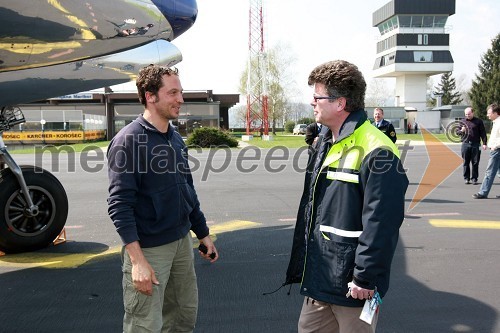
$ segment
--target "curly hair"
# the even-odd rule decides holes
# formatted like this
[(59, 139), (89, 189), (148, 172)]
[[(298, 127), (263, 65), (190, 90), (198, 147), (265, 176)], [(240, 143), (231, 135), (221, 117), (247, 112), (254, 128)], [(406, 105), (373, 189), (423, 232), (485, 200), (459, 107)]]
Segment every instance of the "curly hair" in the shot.
[(355, 111), (360, 109), (364, 109), (364, 100), (366, 88), (366, 83), (362, 74), (355, 65), (343, 60), (336, 60), (328, 62), (322, 64), (313, 69), (308, 78), (308, 82), (309, 86), (313, 86), (316, 83), (324, 84), (330, 97), (342, 97), (346, 98), (346, 111), (349, 112)]
[(159, 90), (163, 85), (162, 79), (165, 74), (169, 76), (174, 75), (178, 75), (178, 68), (172, 68), (151, 64), (140, 70), (139, 74), (136, 80), (136, 85), (138, 92), (139, 97), (139, 101), (146, 107), (146, 100), (145, 93), (149, 92), (156, 95)]

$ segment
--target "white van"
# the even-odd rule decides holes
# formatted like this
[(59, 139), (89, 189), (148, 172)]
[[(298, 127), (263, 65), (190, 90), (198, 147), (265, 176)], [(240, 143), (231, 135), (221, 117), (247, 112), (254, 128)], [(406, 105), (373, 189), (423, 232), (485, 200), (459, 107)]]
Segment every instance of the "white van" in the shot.
[(296, 124), (293, 130), (293, 135), (305, 134), (306, 132), (306, 130), (307, 124)]

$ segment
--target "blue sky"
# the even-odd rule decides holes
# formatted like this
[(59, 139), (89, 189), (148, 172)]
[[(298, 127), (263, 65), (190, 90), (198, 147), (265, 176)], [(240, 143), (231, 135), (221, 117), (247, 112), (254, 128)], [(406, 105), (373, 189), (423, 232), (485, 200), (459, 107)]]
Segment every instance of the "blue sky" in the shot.
[[(303, 94), (304, 102), (308, 102), (312, 90), (307, 85), (307, 76), (314, 67), (323, 62), (336, 59), (344, 59), (357, 65), (363, 73), (368, 84), (372, 77), (372, 68), (375, 58), (375, 45), (379, 36), (377, 28), (372, 27), (372, 13), (389, 1), (385, 0), (356, 0), (344, 1), (318, 0), (307, 2), (300, 0), (263, 0), (265, 15), (266, 46), (271, 47), (277, 44), (288, 44), (292, 53), (297, 60), (291, 70), (296, 78), (297, 86)], [(238, 93), (239, 78), (246, 65), (248, 53), (248, 0), (198, 0), (199, 14), (194, 26), (173, 42), (183, 53), (183, 61), (177, 65), (180, 71), (184, 90), (212, 90), (216, 93)], [(453, 77), (465, 76), (464, 84), (469, 86), (476, 72), (480, 57), (491, 45), (491, 40), (500, 32), (497, 21), (500, 16), (500, 2), (493, 0), (456, 0), (456, 13), (449, 18), (447, 25), (450, 35), (450, 49), (455, 62)]]

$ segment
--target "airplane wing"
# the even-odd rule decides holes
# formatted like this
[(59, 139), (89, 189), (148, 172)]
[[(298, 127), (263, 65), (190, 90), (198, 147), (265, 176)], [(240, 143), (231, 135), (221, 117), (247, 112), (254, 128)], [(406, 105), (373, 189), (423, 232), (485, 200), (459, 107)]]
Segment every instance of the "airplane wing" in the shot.
[(196, 0), (90, 0), (86, 1), (56, 0), (4, 0), (0, 5), (0, 20), (2, 24), (0, 31), (0, 106), (24, 103), (128, 82), (134, 79), (140, 68), (152, 63), (168, 66), (174, 65), (182, 60), (181, 52), (170, 42), (194, 25), (198, 11)]

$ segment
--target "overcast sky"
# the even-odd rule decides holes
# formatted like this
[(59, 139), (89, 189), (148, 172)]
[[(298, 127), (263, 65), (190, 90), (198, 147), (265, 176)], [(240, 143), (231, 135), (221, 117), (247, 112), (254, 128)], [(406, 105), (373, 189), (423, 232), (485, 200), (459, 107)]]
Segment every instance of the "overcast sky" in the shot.
[[(316, 65), (330, 60), (343, 59), (356, 64), (363, 73), (368, 84), (372, 78), (372, 69), (376, 55), (376, 43), (379, 36), (378, 29), (372, 26), (372, 13), (386, 4), (388, 0), (355, 0), (343, 1), (321, 0), (308, 1), (298, 0), (263, 0), (265, 16), (266, 48), (280, 43), (290, 45), (290, 49), (297, 61), (291, 70), (295, 73), (297, 86), (303, 94), (306, 104), (313, 91), (307, 85), (307, 76)], [(182, 84), (185, 90), (211, 90), (215, 93), (238, 93), (239, 79), (242, 72), (245, 68), (248, 55), (248, 24), (249, 0), (198, 0), (198, 17), (193, 27), (173, 41), (183, 54), (183, 61), (177, 65), (180, 71)], [(496, 0), (456, 0), (456, 13), (450, 17), (447, 23), (450, 35), (450, 48), (454, 61), (454, 78), (465, 74), (468, 87), (477, 70), (481, 55), (491, 46), (491, 41), (499, 31), (500, 3)]]

